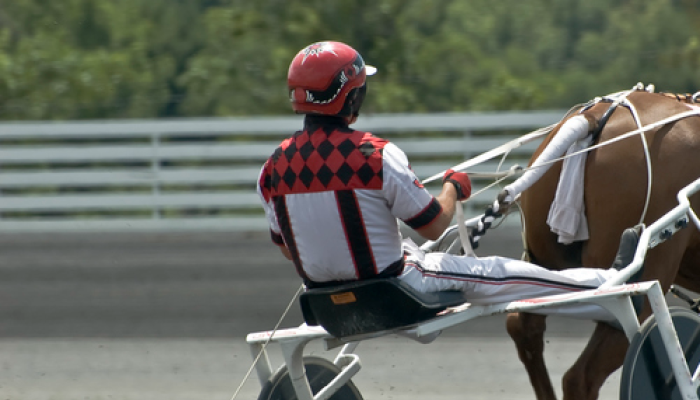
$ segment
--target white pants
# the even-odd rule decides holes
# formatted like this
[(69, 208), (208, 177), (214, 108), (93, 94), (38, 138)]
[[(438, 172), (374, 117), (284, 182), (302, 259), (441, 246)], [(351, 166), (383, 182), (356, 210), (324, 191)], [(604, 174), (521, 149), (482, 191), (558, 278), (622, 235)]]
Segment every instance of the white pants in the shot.
[[(404, 241), (404, 249), (408, 254), (404, 271), (400, 278), (414, 288), (421, 292), (460, 290), (464, 292), (467, 302), (480, 305), (522, 300), (526, 299), (594, 289), (619, 272), (613, 269), (600, 269), (582, 268), (554, 271), (523, 261), (498, 256), (477, 258), (443, 253), (424, 253), (410, 239)], [(531, 311), (533, 313), (565, 316), (574, 318), (605, 321), (614, 321), (615, 317), (602, 307), (588, 303), (578, 303), (565, 306), (544, 308)]]

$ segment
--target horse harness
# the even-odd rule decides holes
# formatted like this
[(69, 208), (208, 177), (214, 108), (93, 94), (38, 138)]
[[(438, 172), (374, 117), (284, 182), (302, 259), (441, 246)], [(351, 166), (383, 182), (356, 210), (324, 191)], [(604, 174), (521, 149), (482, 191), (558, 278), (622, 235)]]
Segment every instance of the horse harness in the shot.
[[(645, 127), (642, 124), (637, 111), (633, 104), (628, 99), (629, 94), (635, 91), (643, 90), (653, 94), (655, 86), (651, 85), (645, 86), (641, 83), (637, 83), (632, 89), (597, 98), (583, 106), (579, 113), (582, 113), (600, 102), (606, 102), (611, 103), (609, 107), (604, 113), (600, 119), (595, 129), (591, 134), (591, 146), (598, 144), (602, 131), (615, 110), (621, 105), (629, 109), (636, 124), (639, 131)], [(646, 137), (640, 133), (640, 137), (642, 141), (647, 165), (647, 194), (642, 214), (638, 223), (643, 223), (647, 212), (650, 199), (652, 183), (652, 173), (650, 157)], [(680, 102), (691, 104), (696, 104), (700, 103), (700, 90), (694, 94), (681, 94), (662, 92), (657, 94), (674, 99)]]
[[(652, 124), (645, 127), (642, 124), (637, 110), (628, 97), (632, 92), (644, 90), (650, 93), (654, 93), (654, 85), (649, 85), (645, 87), (642, 83), (639, 83), (629, 90), (615, 93), (605, 96), (596, 98), (582, 105), (577, 114), (582, 114), (597, 104), (602, 102), (611, 104), (608, 108), (597, 122), (596, 127), (590, 133), (591, 140), (586, 152), (605, 145), (599, 142), (601, 134), (608, 121), (617, 108), (621, 105), (629, 110), (636, 124), (638, 129), (634, 132), (639, 134), (643, 145), (647, 167), (647, 193), (644, 207), (638, 223), (643, 223), (647, 212), (650, 200), (652, 184), (652, 172), (650, 156), (646, 136), (641, 134), (658, 124)], [(694, 94), (679, 94), (663, 92), (657, 94), (674, 99), (680, 102), (691, 104), (700, 104), (700, 90)], [(525, 239), (525, 226), (523, 226), (523, 239), (524, 251), (522, 259), (529, 260), (532, 258)], [(689, 115), (679, 115), (677, 119), (682, 119)]]

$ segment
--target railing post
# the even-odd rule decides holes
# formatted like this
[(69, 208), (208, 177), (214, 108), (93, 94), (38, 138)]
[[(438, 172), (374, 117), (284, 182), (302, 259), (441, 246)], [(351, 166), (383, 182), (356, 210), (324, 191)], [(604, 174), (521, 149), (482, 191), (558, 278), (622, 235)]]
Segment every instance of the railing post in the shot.
[(154, 132), (151, 136), (152, 153), (151, 162), (152, 181), (151, 185), (153, 202), (152, 207), (152, 218), (156, 220), (161, 219), (160, 198), (160, 166), (161, 162), (159, 153), (160, 145), (160, 132)]

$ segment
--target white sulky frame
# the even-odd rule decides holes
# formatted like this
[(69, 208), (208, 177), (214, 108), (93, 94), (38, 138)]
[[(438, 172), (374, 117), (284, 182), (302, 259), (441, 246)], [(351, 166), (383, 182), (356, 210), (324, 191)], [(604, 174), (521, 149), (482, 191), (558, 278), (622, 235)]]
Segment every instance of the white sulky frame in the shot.
[[(700, 385), (700, 365), (691, 374), (670, 315), (663, 292), (658, 281), (622, 284), (642, 267), (647, 251), (666, 240), (689, 223), (688, 218), (700, 230), (700, 220), (690, 205), (689, 197), (700, 189), (700, 178), (678, 192), (678, 205), (643, 231), (633, 261), (615, 277), (596, 289), (574, 293), (528, 299), (514, 302), (480, 306), (466, 304), (450, 309), (438, 317), (411, 327), (414, 334), (419, 337), (428, 335), (475, 318), (502, 313), (528, 311), (549, 307), (585, 302), (600, 305), (612, 313), (617, 319), (630, 341), (640, 327), (630, 296), (646, 295), (650, 302), (681, 395), (688, 400), (698, 400), (697, 392)], [(326, 400), (353, 377), (361, 368), (359, 356), (352, 353), (361, 341), (391, 333), (387, 332), (365, 337), (335, 338), (320, 327), (311, 327), (304, 324), (297, 328), (251, 333), (246, 337), (254, 358), (256, 372), (262, 386), (274, 374), (265, 348), (268, 343), (274, 342), (280, 345), (293, 387), (299, 400)], [(305, 374), (303, 362), (303, 351), (308, 342), (323, 338), (327, 349), (343, 346), (333, 362), (342, 370), (328, 385), (314, 395)]]

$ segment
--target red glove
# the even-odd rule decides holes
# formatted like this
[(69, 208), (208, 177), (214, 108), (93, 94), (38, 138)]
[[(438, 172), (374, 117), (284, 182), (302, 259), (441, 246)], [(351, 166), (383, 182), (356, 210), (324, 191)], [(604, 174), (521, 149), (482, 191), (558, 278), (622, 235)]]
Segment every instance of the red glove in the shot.
[(459, 201), (463, 201), (469, 198), (471, 194), (472, 187), (471, 186), (471, 181), (467, 173), (461, 172), (457, 172), (449, 168), (445, 173), (443, 179), (443, 183), (448, 182), (452, 183), (455, 187), (457, 191)]

